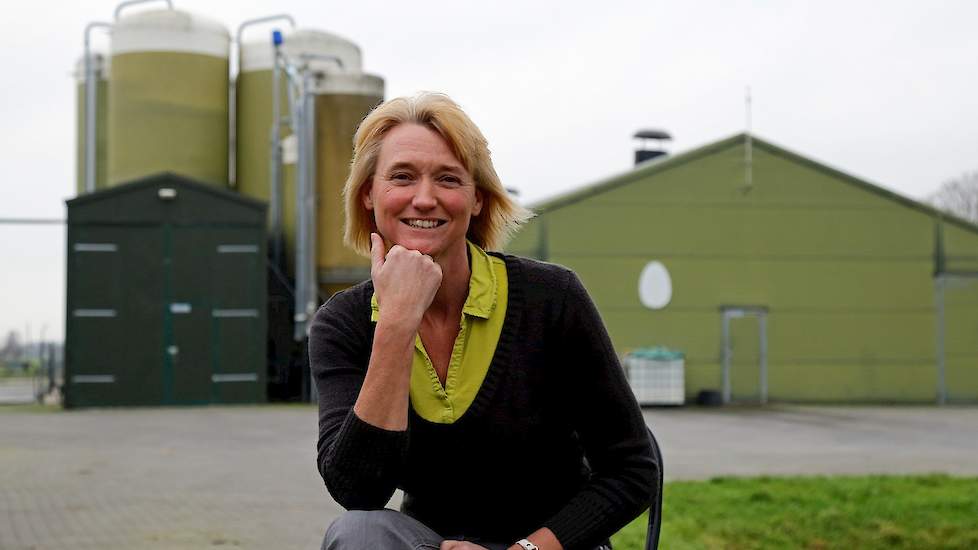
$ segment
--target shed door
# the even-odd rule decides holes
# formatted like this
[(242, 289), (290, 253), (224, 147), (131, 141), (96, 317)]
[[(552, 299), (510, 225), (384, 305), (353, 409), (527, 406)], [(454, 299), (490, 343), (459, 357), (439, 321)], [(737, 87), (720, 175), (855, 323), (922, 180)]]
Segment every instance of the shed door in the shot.
[(723, 321), (722, 334), (723, 340), (722, 347), (724, 402), (742, 402), (763, 403), (767, 402), (766, 319), (766, 309), (758, 307), (731, 307), (722, 309)]
[(165, 351), (168, 368), (167, 402), (179, 404), (202, 404), (210, 402), (212, 365), (211, 353), (210, 296), (211, 281), (217, 274), (213, 273), (211, 256), (213, 255), (208, 231), (195, 228), (181, 227), (168, 227), (169, 243), (169, 256), (167, 264), (167, 306), (165, 323), (167, 342)]
[(161, 403), (164, 364), (159, 355), (162, 342), (159, 300), (163, 293), (163, 273), (159, 266), (164, 246), (162, 228), (145, 226), (80, 225), (69, 228), (68, 259), (68, 314), (66, 340), (67, 366), (69, 377), (66, 381), (66, 405), (71, 406), (141, 405)]
[(238, 228), (225, 228), (211, 231), (214, 247), (212, 270), (217, 276), (212, 288), (211, 331), (213, 359), (212, 389), (214, 400), (223, 403), (264, 401), (266, 395), (265, 374), (266, 369), (264, 307), (259, 298), (263, 293), (264, 259), (257, 244), (264, 236), (260, 230)]
[(730, 339), (732, 352), (730, 373), (731, 381), (731, 401), (739, 401), (760, 402), (760, 397), (760, 332), (760, 326), (759, 319), (754, 315), (730, 319)]
[(170, 230), (170, 260), (168, 265), (167, 358), (172, 386), (169, 402), (181, 404), (244, 402), (262, 401), (265, 395), (264, 358), (264, 329), (261, 312), (262, 259), (259, 246), (261, 232), (250, 228), (183, 226), (172, 226)]
[(942, 299), (943, 311), (939, 311), (937, 315), (943, 314), (944, 383), (947, 402), (970, 403), (978, 402), (978, 276), (945, 276), (943, 281), (938, 282), (944, 286)]

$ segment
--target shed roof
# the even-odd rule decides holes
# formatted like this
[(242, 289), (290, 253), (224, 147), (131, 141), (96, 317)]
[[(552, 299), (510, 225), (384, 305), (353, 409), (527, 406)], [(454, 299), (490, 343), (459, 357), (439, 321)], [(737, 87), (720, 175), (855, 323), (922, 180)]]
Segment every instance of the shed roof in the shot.
[[(68, 223), (125, 224), (167, 223), (188, 224), (239, 224), (263, 226), (265, 222), (266, 203), (214, 185), (200, 182), (181, 175), (169, 172), (163, 172), (67, 200)], [(169, 196), (163, 194), (163, 188), (172, 190)]]
[(104, 189), (81, 195), (65, 201), (69, 205), (84, 204), (91, 201), (97, 201), (109, 197), (135, 192), (148, 187), (163, 184), (188, 187), (201, 192), (210, 194), (222, 199), (226, 199), (255, 209), (262, 210), (268, 206), (265, 202), (210, 184), (202, 182), (174, 172), (166, 171), (150, 175)]
[[(539, 213), (546, 213), (620, 187), (628, 185), (651, 175), (671, 169), (721, 151), (738, 146), (746, 141), (748, 134), (740, 133), (724, 139), (677, 154), (658, 157), (642, 163), (625, 172), (564, 192), (529, 205), (531, 209)], [(861, 189), (932, 216), (937, 217), (978, 234), (978, 225), (862, 179), (779, 146), (750, 134), (752, 146), (836, 178)]]

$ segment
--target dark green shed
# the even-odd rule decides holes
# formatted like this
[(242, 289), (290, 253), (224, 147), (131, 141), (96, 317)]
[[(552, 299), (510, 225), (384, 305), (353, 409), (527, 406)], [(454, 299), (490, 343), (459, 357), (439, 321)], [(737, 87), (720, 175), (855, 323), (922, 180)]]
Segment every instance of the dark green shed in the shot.
[(217, 403), (250, 403), (266, 401), (266, 305), (265, 236), (266, 204), (171, 173), (163, 173), (68, 200), (65, 395), (65, 407), (140, 405), (187, 405)]

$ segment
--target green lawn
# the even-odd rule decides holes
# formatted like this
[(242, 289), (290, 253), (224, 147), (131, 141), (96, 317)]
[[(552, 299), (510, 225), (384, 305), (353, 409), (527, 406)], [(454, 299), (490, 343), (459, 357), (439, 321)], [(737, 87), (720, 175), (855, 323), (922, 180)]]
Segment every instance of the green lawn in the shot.
[[(708, 481), (667, 483), (664, 491), (663, 524), (659, 548), (666, 550), (716, 549), (735, 550), (800, 548), (813, 550), (830, 549), (915, 549), (951, 549), (978, 550), (978, 478), (961, 478), (936, 475), (897, 476), (750, 478), (720, 477)], [(615, 550), (641, 550), (644, 546), (647, 518), (644, 514), (612, 538)]]

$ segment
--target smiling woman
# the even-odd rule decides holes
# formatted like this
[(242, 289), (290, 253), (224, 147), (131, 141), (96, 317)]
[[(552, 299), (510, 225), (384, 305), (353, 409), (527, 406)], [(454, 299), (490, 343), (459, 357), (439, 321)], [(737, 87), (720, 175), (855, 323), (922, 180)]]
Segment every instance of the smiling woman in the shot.
[(410, 123), (393, 128), (383, 140), (378, 157), (375, 175), (361, 190), (364, 208), (373, 213), (376, 227), (387, 243), (396, 243), (406, 248), (420, 251), (438, 261), (454, 250), (449, 246), (455, 243), (455, 251), (465, 256), (465, 239), (472, 217), (481, 214), (483, 191), (477, 188), (474, 179), (452, 152), (447, 143), (440, 135), (424, 126)]
[[(318, 465), (329, 492), (348, 511), (329, 527), (323, 545), (325, 549), (602, 549), (609, 536), (642, 511), (653, 490), (657, 469), (644, 422), (595, 307), (577, 277), (566, 268), (493, 252), (531, 214), (509, 198), (493, 168), (485, 138), (459, 107), (443, 94), (423, 94), (384, 102), (363, 121), (357, 133), (351, 173), (345, 187), (346, 243), (372, 260), (371, 279), (334, 296), (318, 311), (310, 331), (310, 359), (319, 394)], [(383, 509), (397, 487), (405, 491), (401, 512)]]

